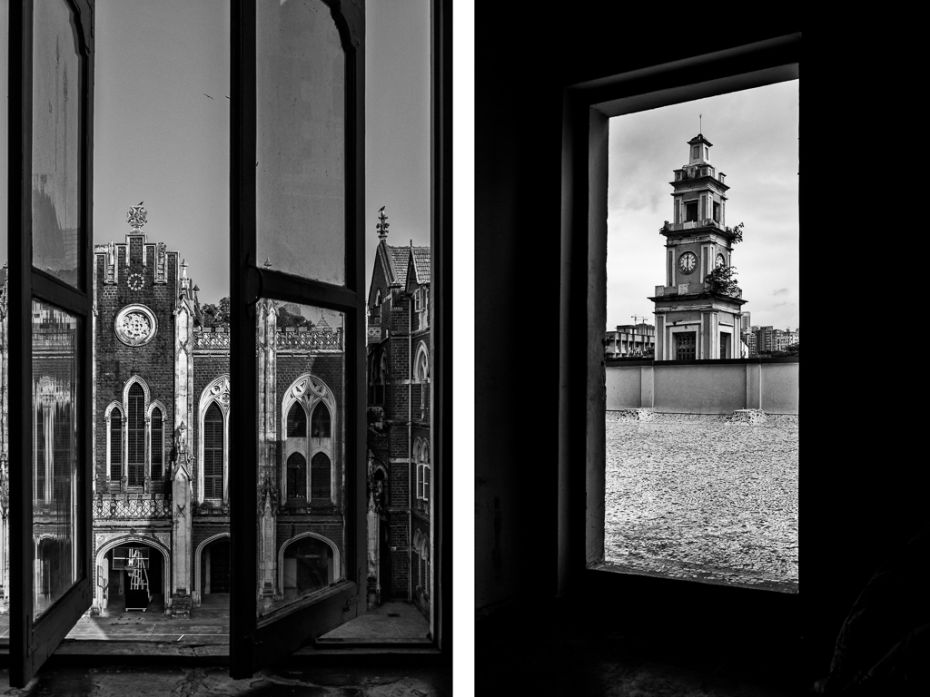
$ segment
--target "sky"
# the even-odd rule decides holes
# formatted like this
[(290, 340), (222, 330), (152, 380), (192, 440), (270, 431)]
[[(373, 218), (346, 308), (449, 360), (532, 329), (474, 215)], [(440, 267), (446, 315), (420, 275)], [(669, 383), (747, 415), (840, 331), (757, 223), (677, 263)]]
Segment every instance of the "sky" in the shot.
[[(143, 201), (149, 216), (144, 230), (151, 241), (164, 241), (188, 261), (190, 275), (199, 286), (201, 302), (214, 302), (228, 293), (229, 165), (229, 19), (228, 0), (96, 0), (96, 28), (94, 195), (95, 243), (124, 239), (128, 207)], [(386, 205), (391, 224), (389, 243), (429, 245), (429, 28), (427, 0), (367, 0), (366, 93), (366, 291), (378, 240), (375, 229), (378, 207)], [(8, 0), (0, 0), (0, 35), (6, 57), (6, 21)], [(0, 202), (0, 236), (5, 243), (6, 201)], [(0, 133), (6, 134), (6, 108), (0, 116)], [(6, 137), (2, 138), (0, 162), (6, 162)], [(2, 168), (0, 183), (6, 191), (6, 167)], [(0, 89), (6, 94), (5, 64)]]
[(654, 324), (653, 305), (647, 298), (654, 294), (655, 285), (665, 285), (665, 238), (658, 232), (665, 220), (672, 220), (672, 171), (688, 162), (688, 141), (701, 130), (712, 144), (709, 162), (726, 175), (727, 193), (726, 225), (744, 224), (744, 241), (733, 248), (732, 261), (753, 325), (770, 325), (780, 328), (799, 327), (798, 122), (798, 80), (791, 81), (611, 118), (609, 128), (608, 253), (607, 328), (633, 323), (633, 315)]

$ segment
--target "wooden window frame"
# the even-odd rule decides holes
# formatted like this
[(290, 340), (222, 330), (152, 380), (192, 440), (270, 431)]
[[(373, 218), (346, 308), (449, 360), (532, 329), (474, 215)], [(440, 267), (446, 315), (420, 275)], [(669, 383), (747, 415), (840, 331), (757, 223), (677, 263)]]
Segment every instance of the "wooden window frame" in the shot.
[[(350, 36), (346, 44), (345, 26), (340, 26), (346, 57), (346, 180), (355, 197), (347, 199), (345, 284), (341, 286), (299, 278), (256, 266), (256, 175), (255, 168), (256, 134), (255, 0), (232, 0), (230, 219), (230, 266), (233, 278), (243, 278), (230, 289), (233, 312), (230, 364), (231, 380), (244, 386), (231, 388), (237, 395), (237, 408), (232, 413), (233, 452), (240, 458), (230, 471), (230, 509), (255, 511), (257, 447), (250, 415), (258, 413), (254, 382), (256, 348), (254, 303), (262, 296), (344, 312), (346, 332), (345, 394), (343, 398), (346, 468), (354, 469), (345, 493), (346, 537), (354, 541), (345, 557), (346, 583), (333, 585), (325, 602), (296, 608), (275, 624), (257, 623), (255, 556), (248, 556), (256, 547), (257, 528), (255, 515), (231, 516), (232, 550), (232, 594), (239, 599), (230, 618), (230, 664), (233, 677), (249, 676), (259, 666), (292, 652), (314, 619), (341, 612), (345, 602), (363, 598), (366, 545), (364, 518), (367, 509), (365, 408), (367, 404), (364, 240), (364, 71), (359, 38)], [(434, 461), (447, 464), (451, 459), (451, 257), (451, 1), (431, 0), (431, 218), (432, 282), (441, 308), (433, 325), (434, 338), (433, 375), (443, 376), (432, 383), (440, 415), (433, 421)], [(434, 482), (443, 495), (434, 504), (436, 564), (432, 564), (435, 592), (431, 606), (432, 646), (412, 645), (408, 650), (451, 658), (451, 479), (437, 476)], [(351, 13), (355, 0), (323, 0), (332, 8)]]
[[(92, 175), (94, 75), (93, 0), (64, 0), (76, 19), (78, 47), (81, 58), (78, 161), (80, 184), (78, 198), (77, 280), (74, 286), (35, 268), (32, 263), (32, 175), (33, 0), (11, 0), (9, 7), (9, 178), (8, 185), (9, 277), (8, 288), (9, 336), (18, 338), (9, 342), (9, 375), (10, 542), (10, 686), (21, 687), (36, 672), (91, 603), (94, 577), (92, 524), (93, 434), (92, 367), (92, 274), (93, 264)], [(74, 402), (78, 410), (76, 448), (77, 466), (76, 528), (72, 541), (84, 567), (74, 584), (36, 620), (34, 613), (33, 534), (32, 417), (32, 304), (33, 298), (56, 307), (81, 320), (75, 338), (77, 395)]]
[[(452, 175), (452, 11), (451, 0), (430, 0), (431, 78), (430, 128), (431, 132), (431, 275), (438, 315), (433, 319), (432, 390), (437, 409), (432, 422), (432, 458), (440, 467), (433, 482), (438, 492), (433, 511), (435, 524), (434, 551), (428, 566), (432, 575), (432, 646), (394, 647), (415, 661), (427, 660), (451, 667), (452, 645), (452, 498), (450, 468), (452, 452), (452, 396), (451, 392), (452, 326)], [(34, 294), (64, 309), (90, 307), (91, 282), (82, 292), (56, 290), (54, 279), (35, 271), (30, 285), (31, 237), (12, 234), (28, 220), (30, 200), (21, 193), (22, 171), (14, 156), (29, 139), (31, 34), (14, 29), (28, 25), (30, 0), (10, 2), (10, 181), (10, 305)], [(87, 463), (87, 475), (81, 483), (87, 567), (87, 577), (55, 605), (65, 611), (61, 616), (44, 615), (41, 628), (44, 632), (37, 647), (16, 639), (29, 629), (22, 614), (11, 617), (10, 681), (21, 687), (54, 650), (92, 600), (93, 553), (92, 524), (92, 459), (93, 405), (89, 388), (82, 409), (78, 448)], [(242, 140), (254, 136), (255, 104), (231, 109), (231, 268), (242, 251), (236, 235), (255, 203), (238, 205), (234, 194), (254, 187), (254, 169), (242, 162)], [(243, 46), (254, 39), (254, 3), (231, 0), (231, 97), (234, 105), (240, 97), (242, 77), (254, 79), (254, 60), (243, 60)], [(81, 263), (88, 273), (93, 269), (92, 190), (92, 157), (82, 158), (82, 228), (84, 235)], [(21, 541), (11, 535), (11, 587), (31, 587), (31, 537), (23, 532)], [(20, 410), (10, 409), (11, 458), (30, 454), (30, 422)], [(230, 627), (232, 672), (250, 676), (253, 665), (234, 662), (242, 647), (262, 642), (263, 637), (245, 631), (233, 620)], [(93, 29), (90, 22), (81, 28), (90, 51), (84, 57), (84, 84), (88, 95), (81, 114), (93, 122)], [(31, 478), (11, 471), (11, 519), (31, 503)], [(92, 328), (88, 317), (78, 339), (85, 349), (80, 369), (87, 386), (92, 375)], [(238, 290), (256, 295), (263, 281), (272, 280), (266, 287), (287, 296), (290, 284), (251, 273)], [(109, 662), (94, 642), (76, 642), (69, 653), (92, 661)], [(30, 395), (27, 375), (21, 374), (10, 379), (11, 405)], [(385, 647), (350, 647), (346, 650), (362, 663), (370, 658), (380, 665)], [(10, 309), (10, 334), (31, 330), (29, 314)], [(30, 363), (31, 347), (10, 342), (10, 364)], [(255, 538), (253, 522), (232, 516), (230, 533)], [(92, 19), (94, 0), (67, 0)], [(93, 129), (88, 129), (82, 140), (83, 153), (93, 153)], [(239, 330), (247, 342), (254, 329), (239, 323)], [(241, 482), (254, 493), (254, 482), (240, 475)], [(355, 381), (363, 399), (366, 387), (364, 379)], [(363, 265), (355, 271), (357, 283), (363, 282)], [(279, 653), (268, 643), (261, 647), (266, 654)], [(324, 293), (325, 298), (338, 299), (340, 293)], [(362, 162), (364, 152), (354, 153)], [(238, 583), (234, 569), (232, 583)]]
[(562, 221), (561, 232), (562, 274), (560, 296), (560, 332), (564, 348), (560, 353), (558, 524), (558, 593), (589, 608), (592, 600), (605, 609), (604, 619), (624, 618), (630, 628), (635, 617), (648, 624), (640, 609), (651, 606), (647, 599), (662, 603), (662, 610), (683, 624), (700, 615), (718, 617), (720, 622), (754, 621), (754, 626), (767, 626), (771, 635), (797, 637), (800, 624), (800, 595), (624, 573), (597, 566), (603, 561), (605, 514), (605, 369), (602, 340), (606, 317), (606, 291), (608, 124), (610, 117), (798, 78), (801, 50), (801, 35), (794, 34), (569, 86), (563, 93)]

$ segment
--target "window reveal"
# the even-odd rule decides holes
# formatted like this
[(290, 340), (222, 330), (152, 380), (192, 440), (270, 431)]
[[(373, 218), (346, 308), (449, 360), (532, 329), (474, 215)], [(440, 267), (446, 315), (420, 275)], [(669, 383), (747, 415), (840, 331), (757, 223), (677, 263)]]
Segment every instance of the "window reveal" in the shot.
[(129, 390), (128, 399), (127, 432), (127, 485), (133, 487), (142, 486), (144, 478), (145, 456), (145, 396), (140, 383), (134, 383)]
[(122, 474), (122, 412), (117, 408), (112, 410), (110, 417), (110, 431), (109, 435), (110, 443), (110, 479), (116, 482), (120, 481)]
[(329, 457), (323, 453), (318, 453), (311, 459), (311, 492), (313, 500), (331, 500), (331, 463)]
[(306, 460), (302, 454), (296, 452), (291, 454), (287, 461), (287, 496), (290, 498), (306, 498), (306, 481), (307, 477)]
[(223, 416), (215, 401), (208, 408), (204, 418), (204, 425), (203, 447), (204, 451), (203, 474), (204, 489), (203, 494), (203, 499), (222, 499), (223, 495), (224, 428)]
[(156, 407), (152, 412), (151, 423), (151, 476), (152, 480), (158, 480), (162, 478), (164, 469), (163, 465), (164, 441), (162, 411)]

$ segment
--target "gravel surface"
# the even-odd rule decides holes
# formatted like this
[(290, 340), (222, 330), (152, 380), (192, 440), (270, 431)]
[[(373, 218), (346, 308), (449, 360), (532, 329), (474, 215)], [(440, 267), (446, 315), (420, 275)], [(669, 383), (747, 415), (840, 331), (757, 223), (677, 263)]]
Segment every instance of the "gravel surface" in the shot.
[(609, 411), (606, 424), (607, 457), (605, 562), (635, 572), (796, 592), (798, 581), (798, 416), (768, 416), (764, 424), (731, 423), (726, 416), (655, 414), (646, 422)]

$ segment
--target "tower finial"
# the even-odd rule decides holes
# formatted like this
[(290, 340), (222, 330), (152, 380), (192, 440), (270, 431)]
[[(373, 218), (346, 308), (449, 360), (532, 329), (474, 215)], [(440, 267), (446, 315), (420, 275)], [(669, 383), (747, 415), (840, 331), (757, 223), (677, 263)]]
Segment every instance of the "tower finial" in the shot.
[(376, 225), (379, 239), (383, 241), (387, 238), (388, 233), (388, 229), (390, 225), (388, 222), (388, 216), (384, 213), (386, 206), (383, 205), (379, 210), (378, 222)]
[(702, 132), (702, 114), (699, 113), (699, 134), (703, 133)]
[(137, 205), (131, 207), (127, 214), (127, 221), (131, 226), (135, 233), (141, 232), (141, 228), (147, 223), (147, 211), (143, 206), (144, 201), (140, 201)]

